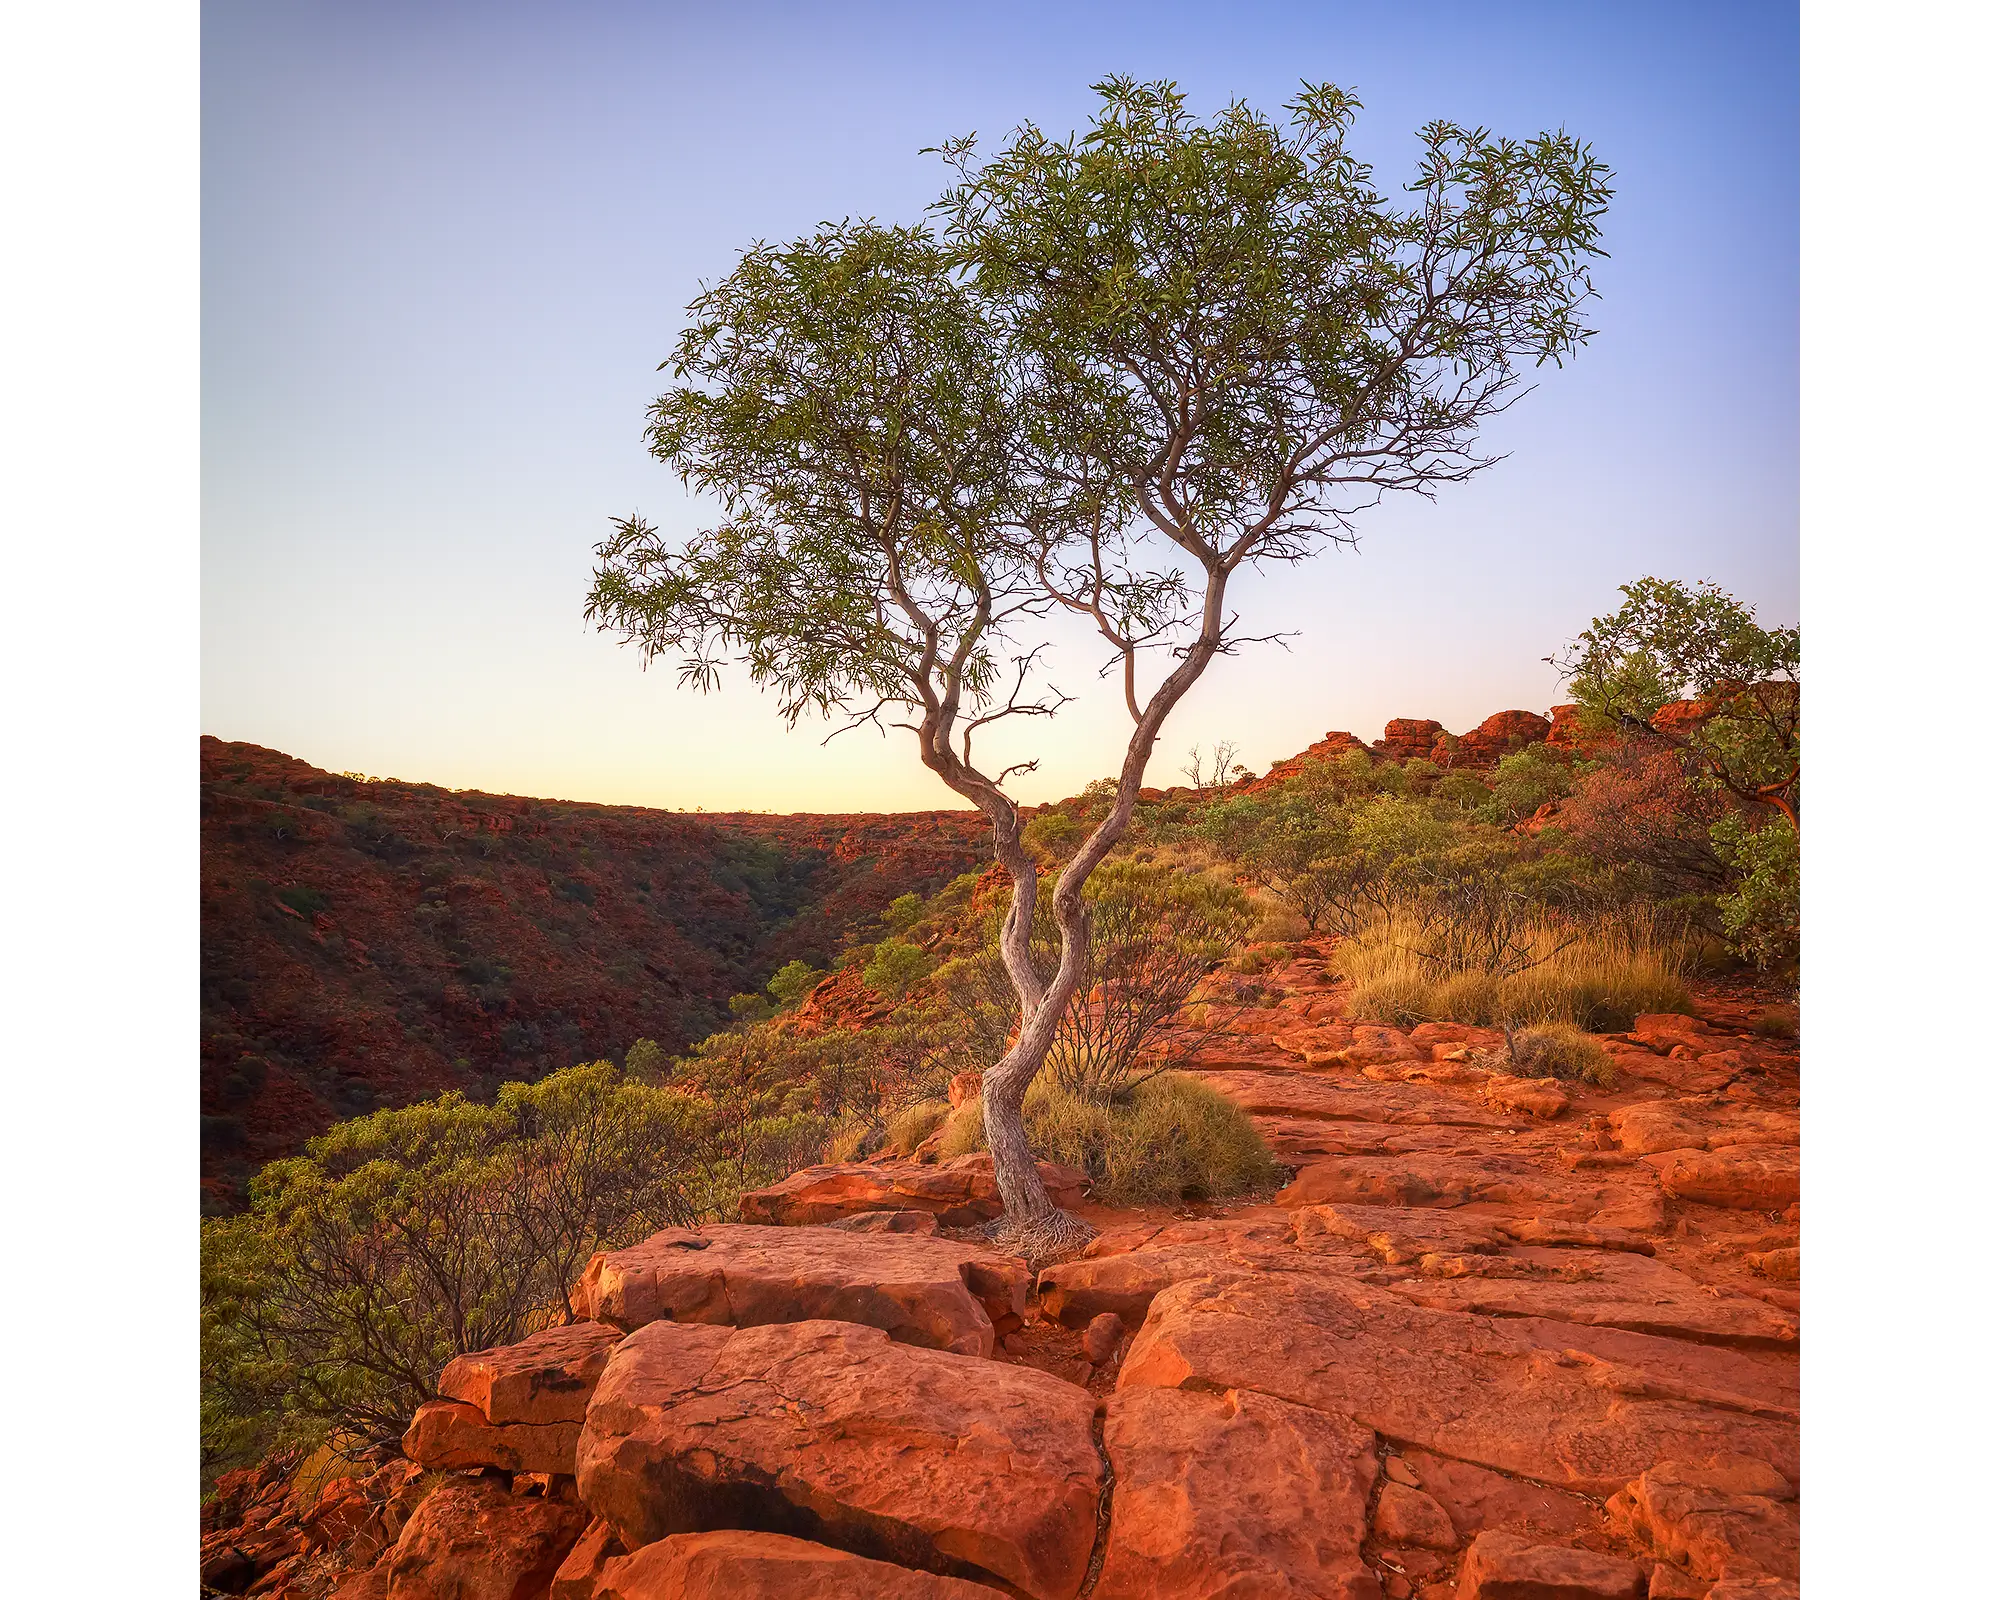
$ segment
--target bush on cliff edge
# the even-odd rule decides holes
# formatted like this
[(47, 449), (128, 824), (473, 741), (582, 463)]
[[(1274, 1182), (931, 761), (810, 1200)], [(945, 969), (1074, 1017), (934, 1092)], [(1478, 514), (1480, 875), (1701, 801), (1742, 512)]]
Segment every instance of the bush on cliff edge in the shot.
[[(1093, 1181), (1093, 1199), (1112, 1205), (1172, 1204), (1184, 1199), (1232, 1198), (1275, 1183), (1278, 1175), (1275, 1162), (1247, 1115), (1225, 1097), (1190, 1076), (1171, 1072), (1138, 1084), (1127, 1094), (1104, 1101), (1074, 1095), (1041, 1078), (1030, 1087), (1024, 1106), (1025, 1130), (1037, 1156), (1083, 1169)], [(939, 1154), (943, 1160), (986, 1148), (981, 1102), (976, 1096), (959, 1107), (947, 1120)]]

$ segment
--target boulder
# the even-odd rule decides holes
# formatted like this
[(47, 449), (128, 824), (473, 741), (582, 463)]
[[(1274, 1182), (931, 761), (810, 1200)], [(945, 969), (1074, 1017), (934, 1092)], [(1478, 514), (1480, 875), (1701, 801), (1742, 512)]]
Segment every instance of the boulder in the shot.
[(1506, 1074), (1494, 1074), (1486, 1077), (1481, 1085), (1482, 1094), (1489, 1104), (1504, 1110), (1516, 1112), (1543, 1120), (1552, 1120), (1561, 1116), (1572, 1104), (1570, 1093), (1559, 1080), (1552, 1078), (1530, 1079), (1516, 1078)]
[(432, 1491), (409, 1519), (388, 1562), (387, 1600), (533, 1600), (544, 1593), (589, 1520), (582, 1507), (552, 1499), (514, 1495), (493, 1479), (455, 1479)]
[(1555, 1545), (1539, 1544), (1497, 1529), (1480, 1535), (1469, 1548), (1460, 1575), (1457, 1600), (1645, 1600), (1648, 1575), (1634, 1563), (1623, 1558)]
[(438, 1382), (442, 1396), (475, 1406), (489, 1423), (498, 1424), (581, 1423), (591, 1392), (620, 1333), (594, 1321), (552, 1327), (513, 1345), (462, 1355), (447, 1364)]
[(978, 1355), (992, 1354), (995, 1320), (1024, 1315), (1029, 1273), (1023, 1261), (982, 1246), (905, 1234), (725, 1224), (703, 1229), (700, 1249), (690, 1249), (677, 1229), (621, 1251), (599, 1253), (587, 1266), (573, 1295), (584, 1314), (628, 1331), (660, 1319), (742, 1327), (820, 1319), (849, 1321), (883, 1329), (902, 1342)]
[(1552, 726), (1551, 720), (1524, 710), (1508, 710), (1491, 715), (1459, 739), (1456, 755), (1461, 764), (1482, 765), (1496, 764), (1503, 757), (1529, 745), (1541, 743), (1549, 738)]
[(581, 1498), (632, 1550), (673, 1534), (732, 1527), (791, 1534), (904, 1566), (1011, 1584), (1038, 1600), (1069, 1600), (1082, 1584), (1094, 1540), (1102, 1468), (1091, 1433), (1095, 1404), (1086, 1391), (1034, 1369), (897, 1343), (877, 1327), (823, 1320), (737, 1329), (656, 1321), (638, 1330), (615, 1350), (590, 1406), (576, 1460)]
[(1372, 1524), (1376, 1538), (1386, 1543), (1437, 1549), (1456, 1548), (1458, 1536), (1450, 1518), (1438, 1501), (1421, 1490), (1392, 1481), (1384, 1484), (1375, 1508)]
[(591, 1600), (854, 1600), (995, 1600), (993, 1588), (899, 1566), (785, 1535), (732, 1529), (669, 1536), (608, 1563)]
[(419, 1406), (401, 1442), (405, 1457), (425, 1468), (442, 1471), (489, 1467), (509, 1472), (573, 1473), (580, 1422), (493, 1425), (476, 1406), (457, 1400), (440, 1400)]
[(1742, 1472), (1718, 1474), (1694, 1465), (1669, 1460), (1649, 1469), (1606, 1504), (1611, 1525), (1651, 1548), (1657, 1554), (1705, 1578), (1758, 1574), (1794, 1580), (1799, 1576), (1799, 1521), (1796, 1507), (1763, 1494), (1736, 1492), (1744, 1483)]
[[(1392, 1292), (1343, 1278), (1267, 1273), (1224, 1282), (1193, 1280), (1162, 1291), (1120, 1366), (1119, 1392), (1140, 1388), (1253, 1389), (1357, 1421), (1405, 1444), (1573, 1491), (1602, 1496), (1613, 1493), (1658, 1461), (1728, 1451), (1795, 1466), (1798, 1446), (1796, 1416), (1736, 1408), (1751, 1403), (1672, 1376), (1680, 1342), (1604, 1330), (1629, 1356), (1621, 1363), (1571, 1347), (1585, 1332), (1541, 1319), (1487, 1318), (1418, 1306)], [(1650, 1345), (1669, 1347), (1659, 1380), (1637, 1365)]]
[(1797, 1150), (1765, 1146), (1729, 1146), (1715, 1151), (1680, 1151), (1654, 1158), (1663, 1191), (1678, 1199), (1721, 1207), (1762, 1211), (1779, 1211), (1800, 1198), (1800, 1164)]
[(1104, 1438), (1114, 1480), (1110, 1537), (1095, 1600), (1169, 1600), (1173, 1597), (1257, 1596), (1280, 1600), (1375, 1600), (1380, 1590), (1360, 1554), (1376, 1466), (1373, 1433), (1349, 1420), (1248, 1390), (1212, 1393), (1142, 1388), (1119, 1392), (1107, 1405)]
[[(935, 1212), (944, 1227), (968, 1226), (995, 1218), (1003, 1210), (989, 1152), (975, 1152), (935, 1167), (911, 1161), (810, 1166), (769, 1187), (743, 1194), (738, 1208), (743, 1222), (788, 1226), (823, 1223), (863, 1211), (917, 1209)], [(1081, 1203), (1088, 1191), (1089, 1178), (1079, 1170), (1044, 1161), (1037, 1165), (1054, 1204), (1068, 1210)]]

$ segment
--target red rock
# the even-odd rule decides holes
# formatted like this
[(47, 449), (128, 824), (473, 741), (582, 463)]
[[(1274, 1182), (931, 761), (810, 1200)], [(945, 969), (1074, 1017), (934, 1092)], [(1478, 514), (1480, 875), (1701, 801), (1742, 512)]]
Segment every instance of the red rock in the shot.
[(1428, 1277), (1396, 1283), (1392, 1291), (1425, 1306), (1509, 1317), (1536, 1317), (1757, 1349), (1789, 1349), (1798, 1343), (1798, 1321), (1755, 1299), (1717, 1295), (1666, 1263), (1634, 1254), (1521, 1247), (1504, 1265), (1531, 1268), (1533, 1276), (1452, 1276), (1437, 1282)]
[(1337, 1054), (1336, 1059), (1353, 1067), (1401, 1062), (1415, 1063), (1423, 1060), (1427, 1052), (1420, 1052), (1406, 1035), (1397, 1029), (1367, 1024), (1355, 1024), (1352, 1030), (1352, 1042)]
[[(744, 1194), (739, 1207), (743, 1222), (792, 1226), (828, 1222), (856, 1212), (890, 1209), (920, 1209), (934, 1211), (944, 1226), (968, 1226), (997, 1217), (1002, 1209), (990, 1154), (978, 1151), (937, 1167), (911, 1162), (808, 1167), (769, 1187)], [(1053, 1201), (1067, 1210), (1081, 1203), (1088, 1191), (1088, 1176), (1075, 1169), (1044, 1161), (1037, 1166)]]
[(1655, 1244), (1631, 1230), (1612, 1226), (1561, 1222), (1532, 1217), (1498, 1219), (1496, 1225), (1501, 1232), (1520, 1244), (1553, 1247), (1575, 1247), (1629, 1252), (1649, 1256), (1656, 1254)]
[[(1784, 1463), (1797, 1461), (1797, 1420), (1782, 1414), (1749, 1415), (1735, 1396), (1674, 1377), (1671, 1364), (1705, 1359), (1678, 1342), (1531, 1319), (1486, 1318), (1419, 1307), (1393, 1293), (1343, 1279), (1267, 1273), (1225, 1282), (1191, 1280), (1161, 1292), (1121, 1365), (1118, 1392), (1145, 1387), (1252, 1389), (1354, 1419), (1411, 1446), (1584, 1493), (1610, 1494), (1658, 1461), (1726, 1450)], [(1607, 1361), (1570, 1346), (1591, 1336), (1609, 1337), (1628, 1361)], [(1657, 1346), (1664, 1364), (1656, 1377), (1634, 1364)]]
[(1459, 739), (1456, 753), (1458, 765), (1482, 765), (1495, 764), (1503, 757), (1529, 745), (1541, 743), (1548, 739), (1552, 726), (1551, 720), (1525, 710), (1509, 710), (1493, 714)]
[(609, 1563), (592, 1600), (845, 1600), (865, 1596), (872, 1600), (991, 1600), (996, 1591), (983, 1585), (897, 1566), (781, 1534), (727, 1529), (671, 1536)]
[(829, 1229), (715, 1225), (700, 1234), (706, 1248), (688, 1249), (680, 1230), (670, 1230), (636, 1247), (594, 1255), (578, 1283), (574, 1298), (584, 1313), (626, 1331), (662, 1318), (713, 1325), (747, 1326), (831, 1318), (882, 1328), (903, 1342), (990, 1356), (996, 1318), (1023, 1315), (1029, 1275), (1024, 1262), (982, 1246), (899, 1234), (867, 1234)]
[(1799, 1575), (1799, 1529), (1797, 1508), (1760, 1494), (1732, 1492), (1729, 1487), (1717, 1487), (1716, 1473), (1669, 1460), (1647, 1471), (1607, 1503), (1607, 1515), (1612, 1525), (1649, 1545), (1655, 1553), (1707, 1579), (1758, 1573), (1795, 1580)]
[(1377, 1538), (1386, 1543), (1412, 1545), (1435, 1549), (1452, 1549), (1459, 1541), (1451, 1520), (1439, 1502), (1421, 1490), (1391, 1481), (1383, 1486), (1373, 1517), (1373, 1529)]
[(490, 1467), (510, 1472), (572, 1473), (580, 1422), (498, 1426), (490, 1423), (477, 1407), (461, 1401), (443, 1400), (420, 1405), (401, 1443), (404, 1455), (430, 1471)]
[(633, 1550), (662, 1537), (727, 1524), (798, 1535), (904, 1566), (997, 1578), (1041, 1600), (1070, 1600), (1082, 1583), (1094, 1543), (1101, 1465), (1091, 1433), (1095, 1404), (1085, 1391), (1033, 1369), (899, 1344), (879, 1329), (846, 1322), (814, 1321), (737, 1329), (658, 1322), (642, 1328), (617, 1347), (594, 1396), (578, 1452), (578, 1480), (584, 1503)]
[(1642, 1600), (1647, 1584), (1646, 1575), (1635, 1563), (1616, 1557), (1553, 1545), (1539, 1545), (1501, 1530), (1480, 1534), (1468, 1551), (1459, 1577), (1459, 1600)]
[(1778, 1282), (1797, 1283), (1800, 1279), (1800, 1251), (1798, 1247), (1786, 1247), (1763, 1252), (1752, 1252), (1746, 1256), (1746, 1261), (1757, 1272)]
[(582, 1421), (589, 1397), (611, 1350), (621, 1336), (613, 1329), (593, 1321), (552, 1327), (514, 1345), (458, 1356), (445, 1367), (438, 1384), (442, 1396), (473, 1405), (493, 1424), (539, 1424)]
[(539, 1600), (589, 1520), (582, 1508), (562, 1501), (514, 1496), (500, 1483), (485, 1479), (458, 1479), (440, 1486), (423, 1501), (405, 1527), (388, 1562), (387, 1600)]
[(1376, 1600), (1377, 1582), (1360, 1557), (1375, 1466), (1373, 1434), (1351, 1421), (1247, 1390), (1217, 1394), (1142, 1388), (1118, 1393), (1107, 1406), (1104, 1437), (1115, 1483), (1110, 1538), (1095, 1600), (1169, 1600), (1173, 1597), (1269, 1596), (1271, 1600)]
[(593, 1520), (572, 1547), (550, 1584), (547, 1600), (595, 1600), (599, 1583), (609, 1562), (625, 1554), (624, 1547), (608, 1524)]
[(1768, 1211), (1779, 1211), (1799, 1198), (1800, 1177), (1798, 1151), (1774, 1147), (1732, 1146), (1712, 1152), (1681, 1151), (1655, 1158), (1663, 1191), (1679, 1199), (1728, 1208)]
[(939, 1226), (936, 1214), (928, 1211), (907, 1209), (855, 1213), (824, 1225), (839, 1230), (866, 1233), (906, 1234), (927, 1237), (937, 1236)]
[(1705, 1600), (1710, 1592), (1710, 1583), (1667, 1564), (1659, 1563), (1653, 1567), (1647, 1591), (1647, 1600)]
[(1085, 1328), (1082, 1343), (1085, 1356), (1093, 1365), (1103, 1365), (1116, 1352), (1125, 1330), (1125, 1323), (1116, 1312), (1104, 1312), (1092, 1318)]
[(1459, 1218), (1444, 1210), (1391, 1206), (1326, 1204), (1301, 1207), (1294, 1223), (1294, 1237), (1302, 1244), (1323, 1236), (1362, 1243), (1387, 1265), (1413, 1263), (1426, 1254), (1441, 1252), (1495, 1253), (1506, 1248), (1508, 1240), (1495, 1223), (1485, 1219)]
[(1171, 1284), (1198, 1277), (1232, 1276), (1287, 1264), (1289, 1230), (1279, 1221), (1214, 1220), (1180, 1223), (1135, 1234), (1126, 1231), (1094, 1240), (1083, 1257), (1044, 1268), (1037, 1281), (1037, 1298), (1044, 1315), (1080, 1329), (1103, 1313), (1117, 1314), (1128, 1328), (1140, 1326), (1155, 1296)]
[(1489, 1104), (1544, 1120), (1551, 1120), (1561, 1116), (1572, 1104), (1569, 1092), (1554, 1078), (1520, 1079), (1502, 1073), (1486, 1076), (1482, 1084), (1482, 1091)]
[(1533, 1204), (1555, 1198), (1550, 1180), (1525, 1163), (1502, 1157), (1359, 1157), (1315, 1163), (1300, 1170), (1293, 1182), (1274, 1197), (1280, 1206), (1297, 1207), (1328, 1203), (1399, 1207), (1455, 1206), (1474, 1201)]
[(1442, 724), (1430, 719), (1395, 718), (1387, 722), (1383, 738), (1375, 742), (1373, 749), (1390, 760), (1400, 763), (1419, 758), (1429, 759), (1440, 737), (1446, 733)]
[(1495, 1527), (1556, 1540), (1597, 1524), (1600, 1514), (1596, 1502), (1540, 1484), (1522, 1480), (1421, 1449), (1411, 1449), (1400, 1459), (1414, 1482), (1445, 1510), (1460, 1540)]

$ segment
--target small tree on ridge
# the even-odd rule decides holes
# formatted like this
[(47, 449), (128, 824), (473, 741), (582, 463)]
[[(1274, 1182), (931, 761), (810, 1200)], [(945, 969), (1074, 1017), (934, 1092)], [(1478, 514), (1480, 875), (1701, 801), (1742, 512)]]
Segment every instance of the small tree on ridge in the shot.
[[(782, 250), (759, 245), (695, 304), (673, 361), (680, 385), (653, 406), (652, 451), (725, 506), (726, 520), (675, 548), (635, 514), (602, 543), (587, 615), (655, 657), (677, 653), (684, 681), (706, 689), (732, 658), (781, 695), (781, 710), (910, 727), (927, 768), (986, 814), (1014, 888), (1000, 949), (1022, 1016), (1013, 1046), (986, 1072), (981, 1095), (1009, 1234), (1031, 1249), (1057, 1248), (1083, 1226), (1052, 1209), (1022, 1129), (1021, 1104), (1089, 963), (1088, 877), (1124, 836), (1165, 720), (1216, 658), (1241, 646), (1227, 591), (1243, 569), (1304, 559), (1322, 540), (1352, 541), (1352, 518), (1393, 490), (1427, 494), (1493, 464), (1475, 450), (1479, 426), (1515, 396), (1522, 366), (1561, 361), (1590, 337), (1581, 320), (1609, 175), (1582, 144), (1559, 132), (1523, 143), (1444, 123), (1429, 125), (1409, 204), (1392, 205), (1344, 143), (1359, 102), (1333, 86), (1305, 86), (1282, 125), (1237, 102), (1201, 123), (1172, 85), (1109, 79), (1089, 132), (1058, 141), (1026, 125), (987, 161), (969, 137), (942, 149), (959, 180), (936, 208), (945, 231), (841, 223)], [(1035, 960), (1030, 941), (1041, 884), (1006, 779), (978, 765), (973, 736), (1002, 719), (1054, 715), (1065, 701), (1039, 670), (1047, 620), (1059, 609), (1083, 618), (1104, 640), (1133, 725), (1102, 817), (1056, 875), (1050, 905), (1060, 942), (1053, 971)]]

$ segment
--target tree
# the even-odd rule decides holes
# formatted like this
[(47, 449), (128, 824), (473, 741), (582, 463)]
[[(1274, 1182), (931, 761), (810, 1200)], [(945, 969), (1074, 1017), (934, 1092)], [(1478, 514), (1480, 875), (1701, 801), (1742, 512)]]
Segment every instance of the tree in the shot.
[[(969, 137), (942, 148), (958, 179), (937, 208), (945, 232), (844, 223), (781, 250), (759, 245), (699, 300), (673, 359), (679, 386), (653, 407), (652, 450), (725, 505), (727, 519), (674, 550), (635, 514), (602, 545), (588, 615), (655, 657), (677, 652), (685, 681), (707, 688), (731, 656), (778, 693), (788, 720), (810, 708), (854, 726), (900, 712), (930, 771), (985, 812), (1014, 891), (999, 945), (1022, 1019), (1012, 1045), (983, 1077), (983, 1108), (1009, 1235), (1038, 1249), (1082, 1228), (1053, 1210), (1036, 1172), (1020, 1109), (1089, 963), (1086, 881), (1125, 833), (1166, 718), (1217, 657), (1245, 645), (1227, 605), (1229, 585), (1243, 569), (1304, 559), (1324, 539), (1352, 542), (1352, 518), (1393, 490), (1429, 494), (1492, 464), (1475, 449), (1480, 424), (1515, 397), (1523, 365), (1562, 361), (1590, 336), (1579, 318), (1608, 191), (1606, 169), (1564, 133), (1519, 142), (1439, 122), (1428, 127), (1410, 204), (1391, 205), (1344, 143), (1359, 102), (1332, 86), (1305, 87), (1282, 125), (1237, 103), (1202, 124), (1172, 84), (1100, 83), (1101, 107), (1088, 133), (1057, 141), (1026, 125), (988, 161)], [(1109, 647), (1133, 726), (1103, 815), (1056, 875), (1050, 900), (1061, 951), (1051, 974), (1030, 950), (1041, 884), (1007, 780), (976, 765), (971, 736), (1003, 718), (1054, 715), (1066, 698), (1046, 683), (1033, 630), (1059, 608), (1086, 620)]]
[(1690, 776), (1767, 816), (1774, 812), (1797, 829), (1800, 769), (1800, 635), (1797, 627), (1766, 630), (1756, 623), (1754, 610), (1716, 586), (1645, 577), (1620, 587), (1625, 603), (1611, 615), (1598, 618), (1563, 651), (1547, 659), (1564, 674), (1579, 705), (1641, 744), (1677, 752)]

